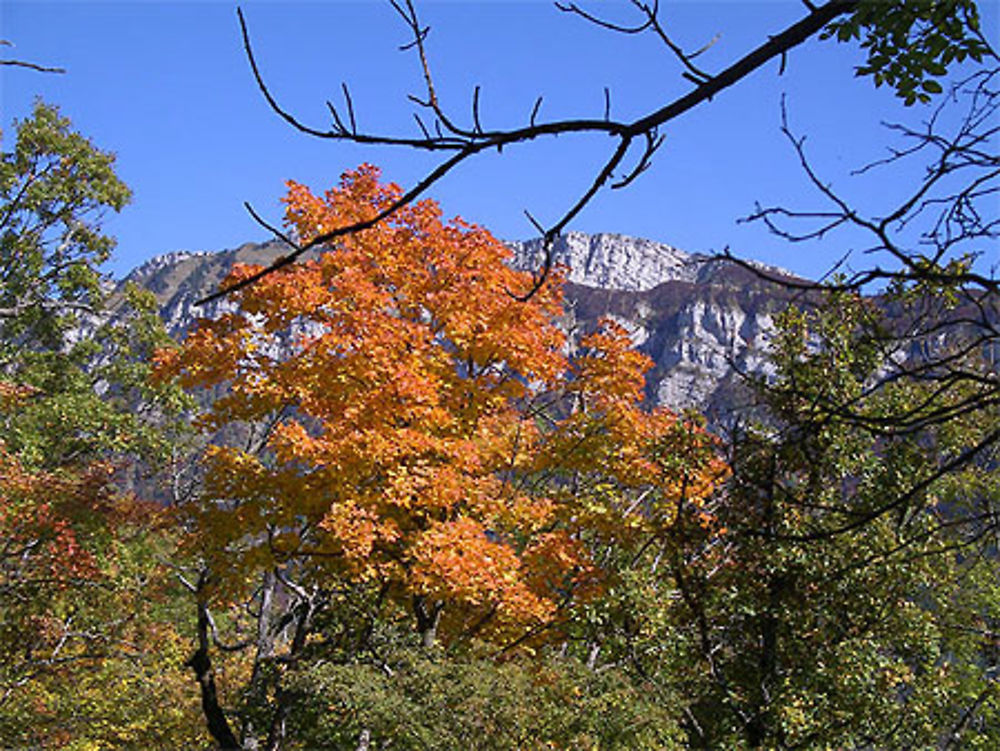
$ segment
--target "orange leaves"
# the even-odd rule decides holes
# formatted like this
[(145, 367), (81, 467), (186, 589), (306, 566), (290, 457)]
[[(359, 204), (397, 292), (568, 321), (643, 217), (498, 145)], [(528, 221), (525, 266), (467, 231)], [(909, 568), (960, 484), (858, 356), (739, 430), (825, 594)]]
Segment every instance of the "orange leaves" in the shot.
[(642, 401), (645, 383), (644, 375), (653, 365), (652, 361), (646, 356), (634, 349), (627, 331), (619, 324), (610, 319), (603, 319), (599, 330), (583, 338), (580, 344), (587, 353), (573, 361), (578, 378), (574, 390), (598, 401), (602, 407), (614, 404), (635, 405)]
[(62, 587), (74, 580), (95, 578), (99, 575), (97, 563), (90, 549), (84, 544), (88, 535), (106, 523), (114, 521), (115, 510), (108, 487), (111, 477), (111, 468), (103, 464), (95, 464), (85, 468), (50, 472), (28, 470), (0, 444), (0, 553), (18, 564), (0, 573), (0, 586), (8, 574), (16, 577), (41, 577)]
[[(202, 322), (179, 351), (159, 355), (158, 371), (188, 386), (228, 387), (201, 421), (213, 430), (237, 421), (271, 425), (260, 456), (235, 448), (214, 449), (208, 456), (199, 545), (219, 551), (218, 561), (239, 573), (297, 556), (317, 580), (379, 581), (400, 603), (416, 596), (438, 603), (453, 630), (489, 620), (497, 630), (551, 619), (569, 598), (585, 595), (599, 578), (585, 541), (596, 529), (607, 540), (622, 520), (651, 520), (655, 504), (676, 500), (678, 473), (662, 451), (679, 422), (673, 414), (641, 409), (647, 359), (633, 350), (626, 331), (610, 322), (583, 341), (584, 356), (570, 364), (565, 338), (555, 322), (563, 314), (559, 273), (524, 303), (509, 293), (531, 286), (531, 276), (508, 267), (509, 250), (484, 230), (456, 219), (444, 224), (437, 204), (422, 200), (370, 229), (341, 239), (312, 260), (282, 269), (233, 294), (241, 312)], [(285, 199), (287, 223), (302, 241), (370, 217), (400, 196), (399, 187), (379, 184), (376, 168), (364, 164), (321, 197), (292, 181)], [(714, 478), (691, 469), (701, 481), (681, 480), (696, 493), (709, 493)], [(594, 482), (608, 486), (606, 502), (586, 504)], [(257, 269), (240, 266), (225, 284), (244, 278)], [(637, 510), (633, 494), (651, 499)]]
[(524, 552), (523, 558), (530, 585), (535, 591), (547, 593), (550, 599), (555, 600), (557, 596), (564, 599), (583, 600), (596, 589), (600, 582), (599, 573), (580, 537), (572, 535), (565, 528), (539, 534)]
[(556, 602), (531, 590), (525, 580), (522, 562), (516, 550), (498, 539), (478, 522), (465, 516), (450, 521), (435, 523), (418, 537), (410, 552), (412, 584), (416, 592), (440, 601), (461, 603), (467, 606), (487, 606), (497, 611), (503, 620), (528, 621), (544, 621), (555, 612)]
[(330, 535), (323, 550), (329, 555), (335, 556), (351, 578), (362, 581), (390, 576), (398, 573), (394, 565), (396, 556), (386, 555), (388, 548), (399, 540), (401, 533), (393, 519), (382, 518), (375, 510), (350, 500), (332, 505), (319, 525)]
[(39, 393), (38, 389), (25, 384), (15, 383), (8, 381), (0, 380), (0, 412), (7, 412), (16, 408), (35, 393)]
[(158, 350), (154, 357), (154, 377), (161, 379), (174, 378), (186, 389), (220, 382), (232, 377), (244, 359), (248, 350), (249, 340), (244, 317), (228, 314), (215, 321), (200, 319), (197, 327), (189, 336), (181, 350), (169, 348)]
[(663, 408), (648, 410), (643, 407), (644, 374), (651, 366), (651, 360), (633, 349), (626, 330), (611, 320), (604, 320), (601, 329), (582, 339), (583, 354), (573, 361), (573, 376), (567, 390), (574, 398), (573, 408), (545, 438), (546, 448), (540, 455), (539, 470), (569, 472), (581, 485), (565, 502), (564, 515), (572, 514), (572, 527), (618, 545), (631, 546), (653, 535), (662, 535), (673, 525), (682, 511), (693, 510), (707, 524), (711, 516), (704, 505), (726, 477), (726, 466), (718, 456), (716, 442), (703, 428)]
[(324, 224), (325, 206), (322, 200), (313, 196), (307, 187), (288, 179), (286, 185), (288, 192), (283, 201), (286, 205), (286, 223), (296, 231), (300, 242), (307, 242), (314, 236), (328, 229)]

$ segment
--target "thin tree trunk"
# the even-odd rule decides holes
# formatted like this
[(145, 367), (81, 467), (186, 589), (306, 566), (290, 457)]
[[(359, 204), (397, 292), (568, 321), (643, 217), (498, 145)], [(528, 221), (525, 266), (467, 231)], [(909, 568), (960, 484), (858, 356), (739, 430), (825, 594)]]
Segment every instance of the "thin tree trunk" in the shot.
[(192, 657), (185, 664), (192, 668), (197, 678), (201, 692), (202, 708), (209, 732), (222, 751), (239, 751), (241, 746), (233, 732), (223, 709), (219, 703), (209, 651), (210, 642), (209, 633), (210, 626), (207, 605), (203, 602), (198, 602), (198, 648)]
[[(290, 697), (283, 687), (280, 675), (275, 690), (275, 699), (276, 707), (269, 731), (266, 747), (266, 751), (280, 751), (284, 743), (286, 732), (287, 719), (290, 711)], [(305, 646), (316, 604), (315, 594), (313, 598), (303, 598), (298, 605), (298, 612), (295, 619), (295, 629), (289, 651), (289, 659), (292, 664)]]
[[(267, 571), (262, 576), (259, 611), (257, 617), (257, 632), (253, 667), (249, 683), (248, 696), (251, 705), (262, 706), (266, 705), (267, 701), (269, 674), (264, 669), (264, 664), (273, 656), (275, 637), (272, 625), (272, 609), (276, 585), (276, 580), (273, 572)], [(244, 719), (241, 730), (243, 742), (247, 747), (258, 748), (262, 739), (258, 737), (258, 733), (263, 734), (264, 729), (255, 727), (251, 718), (254, 713), (250, 713)]]
[(417, 620), (417, 628), (421, 638), (421, 645), (425, 650), (433, 647), (436, 641), (436, 631), (443, 606), (439, 603), (429, 604), (423, 596), (414, 596), (413, 601), (414, 612)]

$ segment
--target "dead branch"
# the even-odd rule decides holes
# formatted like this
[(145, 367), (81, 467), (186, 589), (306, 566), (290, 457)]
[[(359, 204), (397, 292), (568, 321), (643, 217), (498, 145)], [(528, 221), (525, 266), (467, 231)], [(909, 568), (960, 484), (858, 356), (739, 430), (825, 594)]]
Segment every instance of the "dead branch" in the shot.
[(565, 213), (542, 232), (545, 242), (545, 260), (532, 288), (539, 289), (551, 267), (551, 241), (587, 204), (608, 181), (637, 141), (645, 146), (634, 168), (612, 185), (626, 186), (648, 167), (650, 158), (662, 142), (657, 131), (664, 125), (725, 90), (775, 58), (779, 58), (823, 29), (832, 20), (855, 9), (858, 0), (832, 0), (809, 11), (805, 17), (773, 36), (722, 71), (710, 76), (690, 63), (702, 50), (690, 54), (672, 44), (657, 16), (657, 6), (632, 0), (634, 5), (645, 15), (644, 28), (653, 29), (681, 61), (695, 88), (685, 94), (633, 121), (613, 120), (608, 107), (604, 117), (538, 121), (541, 99), (537, 99), (527, 124), (517, 128), (501, 130), (487, 128), (479, 120), (475, 94), (471, 127), (462, 126), (447, 113), (437, 94), (426, 45), (429, 29), (420, 22), (412, 0), (389, 0), (410, 31), (410, 40), (402, 49), (416, 50), (426, 86), (422, 96), (410, 95), (410, 101), (433, 119), (432, 128), (427, 127), (416, 111), (419, 134), (411, 136), (358, 131), (353, 105), (345, 89), (347, 119), (331, 104), (332, 125), (326, 129), (309, 126), (283, 107), (267, 86), (252, 47), (247, 25), (242, 9), (238, 13), (242, 39), (255, 81), (270, 108), (297, 131), (319, 138), (365, 145), (399, 146), (432, 152), (452, 153), (396, 201), (371, 220), (340, 227), (293, 246), (289, 253), (260, 272), (198, 301), (203, 304), (233, 292), (296, 261), (303, 253), (346, 235), (362, 231), (392, 216), (460, 165), (483, 152), (560, 134), (605, 133), (617, 142), (589, 188)]

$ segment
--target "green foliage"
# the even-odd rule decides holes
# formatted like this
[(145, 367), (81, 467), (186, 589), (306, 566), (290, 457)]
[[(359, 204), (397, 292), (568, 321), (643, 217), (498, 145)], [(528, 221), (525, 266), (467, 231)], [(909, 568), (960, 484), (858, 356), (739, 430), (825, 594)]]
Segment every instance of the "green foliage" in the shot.
[(150, 295), (131, 288), (109, 300), (100, 268), (114, 242), (99, 230), (103, 212), (123, 208), (130, 193), (113, 172), (113, 158), (76, 133), (55, 108), (38, 103), (31, 118), (18, 124), (15, 147), (0, 158), (0, 500), (0, 746), (79, 749), (168, 748), (201, 745), (201, 730), (192, 716), (198, 706), (181, 668), (186, 647), (179, 634), (184, 624), (159, 564), (173, 548), (161, 508), (140, 502), (120, 486), (140, 461), (150, 466), (164, 456), (180, 430), (175, 416), (183, 405), (177, 392), (149, 385), (150, 354), (169, 343)]
[[(329, 576), (339, 553), (316, 549), (317, 564), (296, 562), (286, 550), (301, 514), (255, 528), (246, 514), (227, 516), (216, 576), (240, 576), (248, 602), (217, 601), (210, 625), (204, 578), (199, 580), (197, 610), (159, 564), (184, 560), (169, 529), (174, 520), (120, 492), (121, 471), (167, 459), (186, 433), (176, 417), (191, 405), (179, 388), (148, 379), (153, 352), (171, 347), (151, 296), (131, 287), (109, 299), (100, 269), (115, 243), (99, 227), (103, 212), (121, 210), (130, 194), (113, 172), (114, 157), (76, 133), (56, 109), (39, 103), (0, 167), (0, 745), (85, 749), (205, 748), (207, 736), (190, 670), (191, 635), (213, 649), (222, 713), (241, 737), (259, 742), (274, 734), (283, 748), (408, 749), (932, 748), (947, 745), (986, 749), (1000, 747), (999, 653), (1000, 590), (994, 537), (1000, 489), (996, 447), (954, 464), (998, 428), (998, 419), (975, 389), (996, 382), (974, 346), (943, 353), (950, 366), (977, 377), (956, 380), (931, 368), (918, 379), (883, 375), (907, 348), (931, 343), (900, 340), (875, 305), (856, 296), (836, 293), (817, 309), (787, 311), (778, 321), (771, 378), (758, 384), (765, 416), (735, 434), (731, 454), (733, 476), (722, 495), (711, 494), (726, 473), (714, 464), (717, 446), (690, 421), (677, 421), (640, 459), (675, 483), (658, 491), (615, 464), (640, 413), (606, 408), (620, 419), (578, 425), (589, 442), (576, 461), (538, 471), (574, 506), (566, 539), (588, 551), (601, 575), (580, 598), (559, 597), (555, 616), (491, 651), (456, 627), (447, 649), (420, 644), (411, 624), (426, 614), (425, 599), (372, 578), (350, 584)], [(991, 55), (973, 0), (886, 3), (866, 0), (824, 34), (859, 42), (869, 57), (856, 73), (891, 87), (907, 105), (931, 100), (950, 65)], [(928, 260), (921, 282), (890, 287), (890, 302), (914, 317), (929, 296), (955, 307), (961, 297), (947, 282), (971, 268), (964, 259), (949, 263)], [(622, 359), (595, 359), (597, 377), (629, 380)], [(234, 551), (251, 543), (262, 552), (243, 570), (232, 565)], [(302, 500), (295, 484), (273, 496)], [(384, 270), (400, 256), (389, 244)], [(301, 284), (289, 304), (304, 304)]]
[(72, 130), (70, 122), (54, 107), (38, 102), (31, 117), (15, 125), (17, 133), (13, 150), (0, 155), (0, 269), (0, 321), (3, 333), (0, 349), (0, 365), (5, 365), (23, 348), (57, 350), (65, 344), (64, 335), (76, 318), (68, 314), (97, 310), (103, 298), (98, 267), (108, 258), (115, 241), (101, 232), (100, 221), (106, 210), (120, 211), (130, 199), (130, 191), (113, 172), (114, 155), (97, 149), (90, 141)]
[[(99, 509), (75, 525), (78, 546), (58, 547), (48, 552), (32, 551), (15, 571), (8, 566), (0, 582), (4, 602), (0, 614), (0, 746), (81, 751), (204, 748), (205, 740), (197, 712), (197, 698), (183, 665), (189, 650), (181, 605), (186, 605), (159, 567), (159, 560), (170, 553), (170, 539), (150, 523), (158, 517), (158, 509), (122, 503), (118, 510), (129, 514), (128, 518)], [(3, 525), (4, 542), (10, 541), (10, 529)]]
[(105, 211), (120, 211), (130, 199), (130, 190), (114, 175), (114, 155), (100, 150), (74, 130), (56, 108), (38, 102), (31, 118), (16, 124), (15, 147), (0, 159), (0, 384), (30, 391), (17, 410), (3, 411), (0, 438), (8, 450), (33, 467), (55, 468), (113, 456), (141, 455), (149, 461), (165, 456), (173, 432), (162, 417), (178, 413), (186, 404), (179, 389), (150, 386), (148, 364), (154, 351), (170, 344), (150, 293), (131, 288), (110, 298), (100, 268), (114, 246), (114, 239), (102, 233), (100, 224)]
[[(790, 310), (779, 319), (774, 355), (777, 372), (761, 389), (769, 408), (769, 421), (734, 436), (733, 479), (726, 502), (719, 506), (720, 523), (729, 528), (725, 564), (693, 562), (677, 580), (685, 598), (675, 617), (694, 658), (710, 676), (693, 706), (690, 732), (698, 747), (929, 748), (947, 742), (988, 749), (1000, 743), (995, 628), (1000, 619), (996, 550), (982, 543), (1000, 498), (994, 454), (946, 472), (941, 468), (998, 427), (996, 413), (969, 411), (938, 423), (920, 419), (968, 396), (943, 389), (938, 381), (886, 377), (886, 356), (899, 344), (872, 303), (853, 295), (833, 294), (817, 310)], [(918, 303), (924, 290), (901, 302)]]
[(355, 749), (363, 733), (368, 735), (372, 749), (510, 749), (514, 748), (593, 749), (660, 749), (683, 748), (683, 736), (678, 727), (676, 707), (651, 701), (644, 691), (619, 670), (592, 671), (573, 659), (510, 659), (503, 661), (472, 654), (434, 654), (415, 649), (396, 651), (391, 666), (361, 663), (316, 665), (298, 675), (291, 688), (299, 698), (294, 710), (298, 748)]
[(867, 61), (856, 69), (857, 76), (871, 76), (876, 86), (889, 85), (908, 107), (916, 102), (929, 103), (931, 95), (941, 93), (943, 88), (938, 79), (945, 76), (951, 63), (963, 63), (967, 58), (977, 62), (995, 54), (981, 33), (979, 12), (975, 0), (907, 0), (903, 2), (886, 2), (882, 0), (862, 0), (854, 13), (831, 23), (823, 33), (822, 38), (836, 37), (841, 42), (858, 40), (867, 54)]

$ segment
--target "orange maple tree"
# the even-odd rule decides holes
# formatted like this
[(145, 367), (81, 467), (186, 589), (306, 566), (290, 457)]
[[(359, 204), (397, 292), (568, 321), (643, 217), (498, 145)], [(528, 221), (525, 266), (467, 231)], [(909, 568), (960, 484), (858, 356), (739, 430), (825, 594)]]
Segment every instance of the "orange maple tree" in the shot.
[[(588, 552), (587, 536), (649, 533), (668, 525), (681, 504), (700, 504), (724, 472), (705, 433), (666, 411), (640, 408), (648, 359), (633, 350), (626, 331), (610, 322), (582, 342), (581, 356), (569, 358), (567, 339), (556, 324), (563, 312), (558, 273), (525, 302), (513, 294), (531, 288), (531, 275), (509, 268), (510, 251), (483, 229), (456, 219), (444, 223), (438, 204), (425, 199), (370, 229), (342, 239), (313, 259), (286, 268), (234, 293), (239, 310), (200, 323), (180, 349), (159, 353), (158, 376), (176, 379), (187, 388), (225, 387), (225, 391), (199, 419), (206, 430), (219, 431), (244, 422), (269, 426), (262, 450), (219, 445), (208, 452), (203, 499), (195, 511), (194, 543), (213, 571), (214, 591), (223, 599), (245, 594), (257, 572), (298, 562), (302, 576), (315, 582), (376, 582), (390, 597), (414, 609), (419, 626), (434, 625), (443, 636), (469, 630), (496, 636), (552, 621), (569, 600), (595, 590), (601, 574)], [(399, 197), (399, 187), (379, 183), (379, 170), (365, 164), (321, 197), (290, 181), (285, 220), (302, 241), (333, 227), (365, 220)], [(598, 503), (582, 486), (597, 478), (620, 489)], [(259, 267), (236, 267), (225, 285), (252, 275)]]

